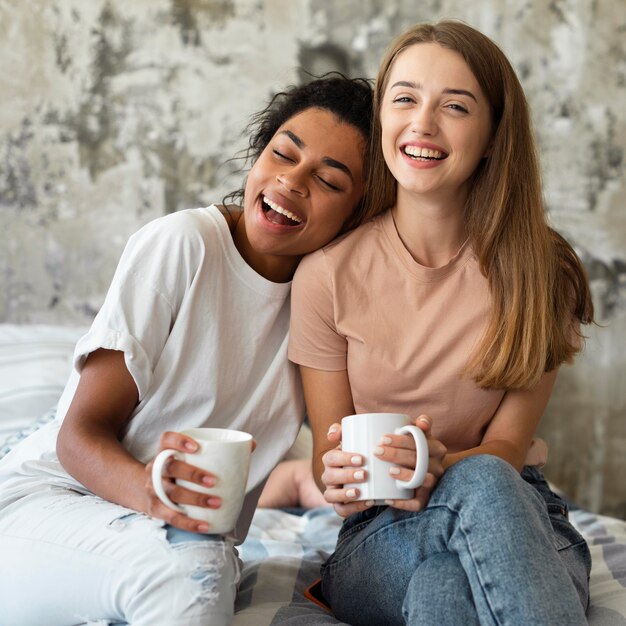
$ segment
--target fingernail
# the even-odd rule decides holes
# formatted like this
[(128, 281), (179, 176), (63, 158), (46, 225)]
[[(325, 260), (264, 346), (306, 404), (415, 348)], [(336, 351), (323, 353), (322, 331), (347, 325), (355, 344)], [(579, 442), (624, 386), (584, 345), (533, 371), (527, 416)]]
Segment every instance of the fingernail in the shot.
[(195, 451), (197, 448), (197, 444), (193, 442), (187, 441), (186, 441), (184, 445), (185, 449), (186, 449), (190, 451)]
[(378, 446), (379, 447), (374, 448), (373, 453), (378, 456), (384, 454), (384, 450), (382, 447)]
[(330, 434), (338, 432), (338, 427), (334, 425), (333, 425), (329, 428), (328, 433), (329, 434)]
[(361, 465), (362, 463), (362, 458), (360, 455), (356, 455), (350, 458), (351, 463), (355, 465)]
[(212, 497), (208, 497), (206, 501), (208, 506), (213, 508), (217, 508), (219, 507), (221, 503), (220, 499)]
[(389, 469), (389, 473), (392, 475), (399, 475), (401, 470), (397, 467), (392, 467)]
[(204, 523), (200, 523), (202, 524), (198, 524), (197, 528), (197, 532), (204, 533), (208, 533), (209, 529), (209, 528), (208, 524)]
[(213, 486), (216, 484), (215, 477), (206, 475), (202, 477), (202, 483), (208, 486)]
[(360, 470), (357, 471), (353, 473), (355, 474), (353, 476), (354, 480), (363, 480), (364, 478), (364, 471)]
[(417, 419), (420, 421), (424, 423), (429, 425), (431, 424), (431, 420), (427, 417), (425, 416), (421, 416)]
[(391, 437), (387, 436), (384, 436), (381, 440), (380, 444), (381, 443), (383, 445), (388, 445), (392, 443), (392, 441)]
[(353, 498), (356, 497), (356, 490), (354, 489), (350, 489), (346, 492), (346, 496), (349, 498)]
[(374, 505), (375, 503), (375, 501), (373, 500), (368, 500), (367, 502), (366, 500), (366, 505), (370, 507)]
[(393, 505), (394, 501), (395, 500), (387, 499), (384, 502), (388, 505)]

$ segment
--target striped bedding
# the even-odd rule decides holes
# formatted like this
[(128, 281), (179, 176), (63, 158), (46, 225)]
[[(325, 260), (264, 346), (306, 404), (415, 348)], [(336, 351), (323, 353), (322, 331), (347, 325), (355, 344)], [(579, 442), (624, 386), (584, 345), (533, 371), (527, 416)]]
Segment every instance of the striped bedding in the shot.
[[(256, 512), (249, 536), (239, 550), (244, 565), (233, 626), (267, 626), (271, 624), (290, 624), (294, 626), (341, 623), (324, 610), (305, 598), (303, 592), (319, 575), (319, 565), (333, 549), (341, 520), (329, 509), (310, 510), (301, 516), (278, 510), (261, 509)], [(587, 615), (591, 626), (626, 626), (626, 522), (576, 509), (570, 513), (573, 522), (589, 543), (593, 561), (591, 577), (591, 605)]]

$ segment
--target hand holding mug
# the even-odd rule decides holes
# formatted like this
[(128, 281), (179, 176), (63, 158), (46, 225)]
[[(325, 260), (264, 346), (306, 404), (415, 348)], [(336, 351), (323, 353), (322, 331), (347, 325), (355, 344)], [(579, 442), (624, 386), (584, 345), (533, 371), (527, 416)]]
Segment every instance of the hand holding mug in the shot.
[(250, 455), (254, 447), (253, 437), (247, 433), (228, 429), (198, 428), (176, 433), (166, 433), (161, 440), (162, 449), (146, 470), (149, 474), (150, 493), (155, 495), (160, 504), (153, 501), (155, 511), (150, 514), (180, 528), (194, 532), (225, 534), (233, 530), (243, 504), (250, 462)]
[[(180, 460), (172, 459), (163, 470), (163, 483), (172, 501), (179, 504), (190, 503), (206, 506), (220, 507), (221, 499), (215, 497), (210, 502), (196, 492), (176, 484), (176, 478), (200, 485), (211, 486), (214, 482), (214, 476), (193, 465)], [(166, 506), (157, 495), (152, 480), (153, 459), (145, 467), (145, 487), (147, 494), (147, 503), (144, 508), (146, 513), (152, 517), (162, 520), (175, 527), (192, 532), (208, 533), (208, 524), (200, 520), (190, 518), (186, 513)], [(197, 442), (189, 436), (176, 432), (166, 431), (160, 437), (158, 453), (166, 449), (170, 449), (185, 453), (195, 453), (198, 448)]]
[[(405, 499), (390, 499), (385, 503), (396, 508), (409, 511), (418, 511), (425, 507), (434, 488), (444, 472), (443, 460), (447, 452), (446, 447), (438, 440), (433, 438), (431, 434), (432, 420), (426, 415), (420, 415), (415, 421), (415, 426), (421, 429), (426, 437), (428, 445), (428, 468), (424, 479), (411, 498)], [(411, 475), (414, 464), (415, 452), (410, 438), (405, 436), (392, 435), (383, 439), (376, 454), (378, 458), (394, 463), (395, 466), (390, 469), (391, 474), (401, 479), (405, 479)]]
[[(344, 517), (363, 510), (375, 504), (387, 504), (406, 510), (418, 510), (425, 505), (438, 479), (443, 473), (442, 461), (446, 451), (445, 446), (430, 436), (431, 419), (422, 415), (416, 421), (416, 426), (406, 426), (409, 420), (407, 416), (396, 414), (367, 414), (344, 418), (344, 431), (346, 422), (349, 429), (347, 439), (340, 424), (333, 424), (329, 430), (328, 437), (329, 441), (343, 440), (342, 445), (326, 453), (323, 459), (325, 469), (322, 479), (327, 488), (324, 495), (327, 501), (333, 504), (338, 514)], [(418, 427), (423, 437), (414, 432)], [(397, 429), (403, 429), (410, 434), (401, 433)], [(361, 423), (361, 428), (354, 429), (357, 423)], [(357, 453), (347, 447), (358, 448)], [(355, 432), (361, 434), (355, 439)]]
[(341, 447), (341, 424), (336, 423), (331, 425), (327, 435), (328, 441), (339, 444), (324, 454), (323, 458), (324, 470), (321, 479), (326, 487), (323, 495), (326, 501), (332, 505), (337, 514), (344, 518), (373, 506), (374, 501), (355, 500), (360, 494), (360, 489), (353, 487), (348, 488), (343, 485), (364, 482), (366, 478), (366, 473), (362, 466), (363, 458), (348, 451), (343, 451)]

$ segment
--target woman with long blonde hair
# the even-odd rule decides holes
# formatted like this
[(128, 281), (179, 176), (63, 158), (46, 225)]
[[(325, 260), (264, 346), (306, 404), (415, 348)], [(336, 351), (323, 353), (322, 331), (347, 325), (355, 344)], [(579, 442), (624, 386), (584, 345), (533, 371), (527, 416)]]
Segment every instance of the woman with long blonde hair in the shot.
[[(300, 366), (314, 439), (314, 474), (327, 499), (345, 519), (335, 552), (323, 568), (322, 589), (337, 617), (352, 624), (584, 624), (588, 595), (589, 551), (583, 539), (568, 522), (566, 503), (549, 489), (539, 469), (524, 463), (562, 362), (571, 360), (581, 347), (580, 325), (592, 322), (593, 308), (584, 269), (570, 245), (547, 224), (529, 112), (522, 88), (506, 56), (488, 37), (458, 21), (415, 25), (393, 43), (382, 62), (375, 90), (370, 182), (363, 216), (370, 220), (350, 234), (304, 259), (294, 280), (289, 357)], [(411, 500), (389, 500), (384, 507), (362, 499), (353, 484), (365, 481), (364, 459), (338, 446), (341, 416), (375, 412), (407, 413), (428, 436), (430, 457), (427, 478)], [(382, 439), (374, 454), (390, 463), (390, 475), (408, 481), (417, 462), (412, 438), (390, 434)]]

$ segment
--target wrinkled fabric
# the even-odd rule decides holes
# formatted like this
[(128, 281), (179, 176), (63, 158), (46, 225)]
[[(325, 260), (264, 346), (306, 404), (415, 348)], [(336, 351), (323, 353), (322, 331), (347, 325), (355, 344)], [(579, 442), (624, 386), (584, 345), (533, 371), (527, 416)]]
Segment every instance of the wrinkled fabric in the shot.
[(157, 520), (94, 496), (84, 495), (66, 489), (52, 488), (26, 497), (0, 511), (0, 551), (4, 563), (12, 566), (0, 568), (0, 622), (14, 626), (26, 625), (67, 626), (83, 623), (94, 624), (129, 624), (133, 626), (154, 626), (161, 623), (170, 626), (210, 626), (231, 624), (240, 566), (233, 543), (221, 537), (177, 531)]
[(522, 476), (507, 463), (494, 456), (482, 455), (464, 459), (446, 471), (423, 511), (413, 513), (387, 507), (376, 507), (347, 518), (341, 530), (335, 552), (323, 567), (323, 593), (330, 603), (337, 618), (353, 625), (407, 624), (429, 626), (441, 624), (529, 626), (584, 625), (589, 596), (588, 585), (591, 562), (588, 545), (567, 519), (567, 508), (563, 500), (551, 491), (537, 468), (525, 468)]

